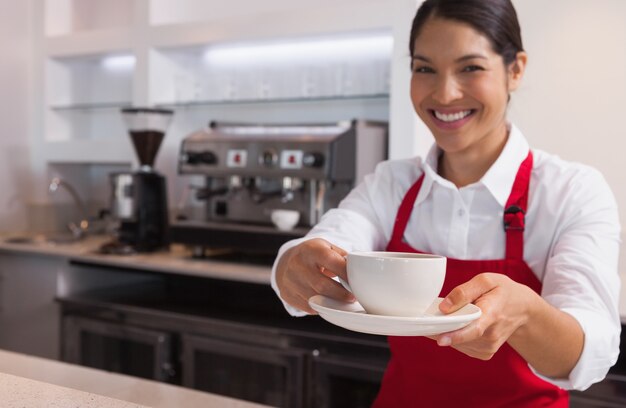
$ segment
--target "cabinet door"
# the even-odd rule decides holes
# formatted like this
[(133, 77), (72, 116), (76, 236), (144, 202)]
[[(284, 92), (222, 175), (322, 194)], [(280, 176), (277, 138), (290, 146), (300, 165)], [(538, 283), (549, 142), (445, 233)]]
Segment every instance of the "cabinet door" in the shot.
[(313, 354), (314, 358), (312, 368), (312, 375), (311, 390), (312, 399), (311, 406), (319, 408), (338, 408), (342, 407), (361, 408), (369, 408), (377, 395), (387, 363), (383, 361), (372, 361), (367, 357), (360, 359), (352, 357), (348, 358), (325, 354), (316, 350)]
[(171, 382), (175, 375), (174, 366), (171, 359), (172, 351), (172, 342), (171, 337), (168, 333), (98, 320), (72, 316), (65, 316), (63, 320), (64, 331), (63, 336), (63, 360), (72, 363), (90, 367), (154, 380)]
[(234, 339), (230, 341), (220, 339), (204, 338), (186, 335), (182, 337), (183, 359), (183, 386), (223, 395), (278, 407), (303, 407), (304, 395), (305, 352), (298, 350), (275, 349), (269, 347), (246, 344)]
[(14, 254), (2, 253), (0, 257), (0, 348), (11, 351), (52, 359), (59, 359), (59, 333), (60, 323), (58, 306), (54, 301), (57, 291), (57, 280), (58, 272), (63, 266), (64, 259), (27, 254)]

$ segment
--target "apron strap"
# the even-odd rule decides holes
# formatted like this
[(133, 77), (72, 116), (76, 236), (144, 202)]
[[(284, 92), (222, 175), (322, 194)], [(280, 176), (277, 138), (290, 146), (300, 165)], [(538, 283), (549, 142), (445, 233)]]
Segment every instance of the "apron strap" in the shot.
[(519, 168), (509, 197), (505, 206), (503, 217), (503, 225), (506, 236), (506, 259), (523, 260), (524, 244), (525, 215), (527, 210), (530, 179), (533, 165), (533, 156), (530, 150), (528, 155)]
[(391, 237), (390, 242), (397, 243), (398, 244), (402, 242), (404, 233), (412, 212), (415, 201), (420, 190), (424, 179), (424, 174), (423, 174), (412, 186), (405, 195), (397, 212)]

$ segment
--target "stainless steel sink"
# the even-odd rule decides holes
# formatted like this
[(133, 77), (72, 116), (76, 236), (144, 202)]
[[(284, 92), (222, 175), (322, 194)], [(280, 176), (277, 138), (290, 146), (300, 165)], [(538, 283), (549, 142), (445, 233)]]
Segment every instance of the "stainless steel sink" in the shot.
[(85, 237), (83, 236), (78, 238), (74, 236), (70, 235), (58, 235), (54, 236), (50, 236), (46, 237), (46, 242), (47, 242), (55, 244), (70, 244), (75, 243), (80, 241)]
[(74, 243), (79, 241), (81, 239), (70, 235), (36, 235), (34, 236), (19, 236), (11, 237), (4, 239), (4, 242), (8, 244), (38, 245), (47, 244), (69, 244)]

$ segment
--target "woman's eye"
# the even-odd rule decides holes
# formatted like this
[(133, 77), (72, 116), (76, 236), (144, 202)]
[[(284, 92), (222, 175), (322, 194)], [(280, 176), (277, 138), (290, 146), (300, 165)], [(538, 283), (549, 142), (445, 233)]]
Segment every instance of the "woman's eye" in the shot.
[(469, 65), (471, 66), (464, 67), (462, 71), (465, 72), (472, 72), (485, 70), (480, 66), (474, 65)]
[(435, 72), (432, 68), (424, 66), (418, 66), (413, 69), (413, 72), (418, 73), (433, 73)]

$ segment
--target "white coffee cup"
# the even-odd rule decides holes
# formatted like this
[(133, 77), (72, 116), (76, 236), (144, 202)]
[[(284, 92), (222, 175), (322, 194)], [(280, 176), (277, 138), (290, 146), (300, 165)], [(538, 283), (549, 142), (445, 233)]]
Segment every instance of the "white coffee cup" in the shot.
[(369, 314), (392, 316), (412, 317), (422, 315), (426, 310), (437, 298), (443, 286), (446, 270), (446, 257), (428, 254), (385, 252), (378, 252), (355, 252), (347, 255), (347, 270), (348, 284), (342, 280), (343, 285), (353, 293), (358, 301)]
[(284, 231), (289, 231), (293, 229), (298, 223), (300, 218), (300, 214), (297, 210), (276, 209), (272, 211), (270, 217), (273, 223), (279, 230)]

